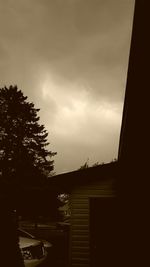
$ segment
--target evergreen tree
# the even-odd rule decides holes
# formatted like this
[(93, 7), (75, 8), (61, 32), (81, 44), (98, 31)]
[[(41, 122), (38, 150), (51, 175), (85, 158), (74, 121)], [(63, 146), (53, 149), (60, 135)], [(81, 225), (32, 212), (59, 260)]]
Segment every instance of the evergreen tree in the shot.
[(24, 96), (21, 90), (18, 90), (17, 86), (10, 86), (9, 88), (5, 87), (0, 89), (0, 172), (2, 177), (10, 180), (14, 179), (18, 182), (36, 184), (37, 181), (42, 180), (51, 174), (54, 167), (53, 163), (55, 162), (51, 159), (56, 153), (46, 149), (49, 144), (47, 141), (48, 133), (45, 129), (44, 125), (40, 125), (38, 115), (39, 109), (34, 108), (34, 104), (27, 101), (27, 96)]

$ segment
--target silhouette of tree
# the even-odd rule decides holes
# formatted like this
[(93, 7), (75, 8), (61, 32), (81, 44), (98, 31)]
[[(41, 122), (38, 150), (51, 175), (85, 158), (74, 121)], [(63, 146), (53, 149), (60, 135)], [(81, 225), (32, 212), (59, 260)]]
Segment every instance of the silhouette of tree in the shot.
[(27, 96), (24, 96), (21, 90), (18, 90), (17, 86), (10, 86), (9, 88), (5, 87), (0, 89), (0, 173), (2, 174), (3, 178), (11, 180), (13, 179), (18, 182), (29, 184), (27, 183), (35, 184), (40, 181), (44, 181), (48, 177), (52, 171), (54, 167), (54, 161), (50, 159), (57, 153), (49, 150), (45, 148), (50, 144), (47, 141), (48, 132), (46, 131), (44, 126), (39, 123), (38, 113), (40, 109), (35, 109), (34, 104), (27, 101)]
[(82, 165), (80, 166), (79, 170), (82, 169), (90, 168), (89, 167), (89, 157), (86, 162)]
[(100, 162), (97, 162), (90, 166), (89, 163), (89, 157), (86, 162), (82, 165), (80, 166), (79, 171), (81, 169), (85, 169), (91, 167), (95, 167), (101, 164), (98, 163)]
[(85, 162), (82, 166), (81, 165), (79, 169), (84, 169), (89, 168), (89, 166), (87, 162)]
[[(89, 163), (89, 157), (86, 162), (82, 165), (80, 167), (78, 170), (82, 169), (86, 169), (92, 167), (101, 166), (99, 165), (103, 165), (106, 163), (103, 162), (99, 163), (98, 161), (93, 164), (90, 166)], [(110, 162), (115, 162), (118, 160), (115, 158)]]

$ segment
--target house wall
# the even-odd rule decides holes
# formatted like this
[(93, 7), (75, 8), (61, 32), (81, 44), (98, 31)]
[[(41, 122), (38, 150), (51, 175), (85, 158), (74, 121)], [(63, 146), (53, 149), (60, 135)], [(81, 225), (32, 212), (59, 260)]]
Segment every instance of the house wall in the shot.
[(115, 192), (113, 190), (113, 182), (112, 180), (109, 180), (105, 181), (101, 181), (97, 182), (87, 185), (81, 186), (77, 189), (72, 192), (71, 197), (71, 221), (70, 244), (70, 262), (69, 267), (90, 267), (90, 230), (89, 232), (90, 224), (90, 210), (89, 206), (91, 196), (92, 197), (111, 197), (115, 196)]

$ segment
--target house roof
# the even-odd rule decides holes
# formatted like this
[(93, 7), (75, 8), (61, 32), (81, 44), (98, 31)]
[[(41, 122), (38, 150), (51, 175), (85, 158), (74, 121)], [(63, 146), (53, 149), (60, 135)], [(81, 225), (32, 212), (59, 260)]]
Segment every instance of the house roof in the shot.
[(113, 178), (116, 180), (117, 176), (117, 169), (119, 168), (116, 168), (118, 164), (117, 162), (106, 163), (108, 164), (99, 165), (94, 167), (90, 167), (85, 169), (80, 169), (75, 171), (64, 173), (51, 177), (51, 179), (49, 179), (49, 186), (56, 186), (61, 191), (69, 192), (73, 190), (75, 188), (82, 185), (95, 182), (95, 181)]

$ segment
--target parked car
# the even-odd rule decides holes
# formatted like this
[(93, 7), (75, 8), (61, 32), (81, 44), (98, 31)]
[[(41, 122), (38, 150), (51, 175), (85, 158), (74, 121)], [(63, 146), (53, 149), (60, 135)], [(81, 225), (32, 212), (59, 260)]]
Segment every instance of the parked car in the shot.
[(35, 267), (39, 265), (46, 260), (48, 253), (49, 250), (52, 246), (52, 244), (45, 240), (40, 240), (35, 238), (34, 236), (27, 232), (21, 229), (18, 229), (19, 235), (19, 243), (22, 255), (24, 260), (25, 266), (26, 267)]

